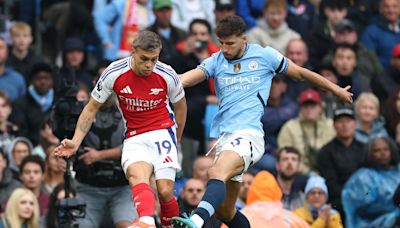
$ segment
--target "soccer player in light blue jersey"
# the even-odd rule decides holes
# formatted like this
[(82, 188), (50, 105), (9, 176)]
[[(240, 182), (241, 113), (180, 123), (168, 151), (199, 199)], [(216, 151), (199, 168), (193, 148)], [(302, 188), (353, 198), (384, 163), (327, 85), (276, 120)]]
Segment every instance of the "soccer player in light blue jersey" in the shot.
[(269, 95), (272, 79), (275, 74), (284, 74), (299, 80), (306, 80), (324, 89), (332, 92), (344, 102), (352, 103), (352, 93), (348, 92), (350, 86), (342, 88), (330, 82), (318, 74), (298, 66), (271, 47), (264, 47), (254, 44), (247, 44), (245, 32), (246, 25), (240, 16), (227, 16), (218, 23), (216, 30), (221, 46), (221, 50), (202, 62), (198, 67), (181, 75), (181, 79), (184, 87), (192, 86), (212, 76), (215, 80), (216, 93), (219, 103), (219, 108), (211, 128), (211, 138), (218, 138), (216, 146), (217, 153), (215, 162), (208, 172), (209, 179), (206, 191), (196, 210), (188, 217), (175, 217), (171, 220), (175, 227), (182, 227), (199, 228), (215, 213), (218, 219), (230, 227), (246, 228), (251, 226), (245, 216), (234, 208), (239, 191), (243, 173), (261, 158), (264, 152), (264, 135), (261, 120)]

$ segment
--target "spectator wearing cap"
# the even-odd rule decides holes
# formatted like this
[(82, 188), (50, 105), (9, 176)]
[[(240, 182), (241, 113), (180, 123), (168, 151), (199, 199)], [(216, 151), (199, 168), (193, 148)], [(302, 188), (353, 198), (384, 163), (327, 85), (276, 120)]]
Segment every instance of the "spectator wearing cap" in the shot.
[(20, 130), (20, 135), (24, 136), (30, 139), (35, 146), (39, 143), (39, 132), (41, 124), (46, 115), (50, 113), (52, 105), (55, 101), (55, 95), (53, 87), (54, 79), (52, 67), (48, 64), (43, 62), (33, 64), (30, 75), (30, 83), (27, 94), (16, 100), (13, 104), (13, 111), (10, 118), (13, 122), (19, 126)]
[(352, 45), (348, 44), (339, 44), (334, 48), (333, 55), (332, 64), (335, 70), (336, 75), (338, 80), (337, 85), (345, 87), (349, 85), (351, 86), (350, 90), (353, 94), (353, 99), (357, 98), (361, 92), (366, 91), (370, 91), (370, 79), (360, 73), (357, 67), (357, 54), (356, 47)]
[(400, 11), (400, 2), (397, 0), (381, 0), (379, 6), (380, 16), (372, 23), (366, 27), (361, 37), (361, 41), (364, 45), (375, 53), (378, 57), (380, 62), (386, 70), (390, 67), (390, 61), (393, 48), (396, 44), (400, 42), (400, 23), (399, 19)]
[(40, 61), (40, 57), (35, 54), (30, 48), (31, 44), (33, 40), (31, 28), (26, 22), (21, 22), (15, 21), (10, 29), (10, 33), (12, 41), (12, 45), (9, 57), (6, 64), (11, 67), (24, 76), (25, 81), (28, 82), (29, 80), (29, 75), (32, 65), (37, 62)]
[(313, 31), (311, 31), (309, 35), (305, 37), (306, 43), (309, 48), (310, 60), (311, 64), (315, 66), (319, 63), (328, 52), (331, 47), (335, 45), (333, 39), (335, 35), (335, 26), (346, 17), (347, 13), (346, 2), (343, 0), (322, 0), (320, 6), (321, 18), (322, 18), (318, 24)]
[(374, 94), (378, 97), (381, 102), (385, 102), (388, 98), (390, 94), (394, 92), (400, 85), (400, 76), (399, 78), (400, 72), (400, 43), (399, 43), (394, 46), (391, 57), (389, 70), (388, 68), (385, 72), (378, 77), (373, 78), (371, 82), (371, 88)]
[(66, 88), (64, 87), (68, 87), (74, 82), (80, 82), (86, 85), (89, 89), (93, 89), (93, 81), (91, 75), (86, 68), (85, 53), (84, 45), (83, 41), (79, 38), (75, 37), (71, 37), (66, 39), (64, 44), (63, 51), (63, 65), (60, 70), (59, 79), (60, 77), (60, 83), (57, 87), (59, 91), (58, 92), (62, 95)]
[(265, 152), (263, 156), (252, 168), (255, 173), (261, 170), (267, 170), (272, 173), (276, 173), (275, 167), (276, 161), (277, 140), (279, 131), (285, 123), (291, 119), (297, 117), (299, 108), (297, 102), (292, 99), (287, 92), (287, 84), (283, 75), (275, 75), (272, 81), (271, 88), (268, 100), (267, 105), (264, 110), (264, 114), (261, 120), (263, 124), (263, 128), (266, 136), (264, 137), (265, 143)]
[(380, 114), (380, 104), (379, 100), (373, 93), (367, 92), (363, 92), (355, 101), (354, 105), (355, 109), (356, 119), (356, 129), (355, 138), (362, 143), (366, 143), (372, 139), (378, 137), (388, 137), (388, 134), (385, 128), (385, 122), (384, 118)]
[(344, 106), (340, 106), (334, 112), (334, 128), (336, 132), (336, 137), (322, 147), (317, 156), (317, 167), (319, 174), (326, 179), (329, 192), (328, 202), (344, 216), (341, 200), (341, 193), (345, 183), (354, 172), (363, 165), (364, 159), (363, 149), (364, 144), (355, 139), (355, 134), (356, 124), (355, 115), (352, 107)]
[(301, 93), (299, 99), (300, 111), (298, 117), (290, 120), (284, 124), (278, 135), (278, 147), (280, 148), (288, 146), (297, 148), (301, 154), (302, 159), (300, 166), (300, 171), (303, 173), (307, 173), (311, 171), (315, 171), (317, 167), (316, 166), (317, 153), (321, 147), (334, 138), (335, 136), (332, 119), (326, 118), (323, 112), (322, 107), (321, 98), (319, 94), (316, 90), (308, 89)]
[(15, 100), (19, 97), (25, 95), (26, 91), (26, 83), (23, 76), (19, 73), (15, 71), (11, 68), (6, 66), (6, 61), (8, 57), (8, 49), (6, 41), (0, 35), (0, 91), (4, 92), (12, 103)]
[(289, 41), (293, 39), (300, 38), (299, 34), (293, 30), (289, 28), (285, 20), (287, 16), (287, 8), (288, 8), (286, 0), (285, 1), (279, 0), (268, 0), (265, 4), (263, 14), (263, 18), (259, 19), (256, 26), (249, 31), (247, 38), (249, 43), (253, 43), (258, 44), (264, 47), (266, 46), (270, 46), (282, 53), (285, 53)]
[(305, 189), (306, 200), (304, 206), (304, 207), (295, 210), (294, 213), (301, 217), (312, 227), (329, 228), (339, 228), (343, 227), (340, 215), (337, 211), (331, 208), (331, 205), (326, 203), (328, 196), (328, 189), (325, 182), (325, 179), (319, 176), (311, 176), (308, 180)]
[[(376, 77), (380, 77), (383, 72), (383, 68), (378, 59), (375, 53), (367, 48), (359, 41), (357, 31), (355, 26), (353, 22), (347, 19), (344, 19), (335, 26), (335, 31), (334, 42), (336, 45), (345, 44), (349, 44), (355, 46), (357, 53), (357, 68), (361, 74), (366, 76), (367, 78), (371, 79)], [(327, 55), (323, 59), (323, 63), (331, 63), (333, 57), (333, 53), (334, 49), (331, 49)]]
[(185, 31), (175, 26), (171, 21), (172, 16), (173, 12), (173, 7), (172, 0), (153, 0), (153, 12), (155, 16), (155, 22), (145, 29), (156, 33), (160, 36), (162, 44), (162, 49), (160, 53), (159, 60), (163, 62), (168, 64), (172, 64), (172, 57), (176, 54), (177, 50), (176, 45), (181, 41), (185, 39), (187, 35)]

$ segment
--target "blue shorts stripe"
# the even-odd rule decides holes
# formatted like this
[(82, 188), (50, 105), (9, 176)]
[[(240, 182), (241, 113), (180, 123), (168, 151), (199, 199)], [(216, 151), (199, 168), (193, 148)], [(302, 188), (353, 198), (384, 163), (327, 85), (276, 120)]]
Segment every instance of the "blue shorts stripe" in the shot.
[(177, 145), (175, 137), (175, 134), (171, 127), (167, 129), (170, 135), (172, 140), (175, 145), (176, 147)]

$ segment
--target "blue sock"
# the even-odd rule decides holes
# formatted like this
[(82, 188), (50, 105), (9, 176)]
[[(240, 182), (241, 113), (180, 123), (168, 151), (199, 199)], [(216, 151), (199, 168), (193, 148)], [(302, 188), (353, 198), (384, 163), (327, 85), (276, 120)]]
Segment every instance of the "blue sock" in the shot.
[(228, 222), (223, 222), (230, 228), (250, 228), (250, 224), (247, 218), (246, 218), (238, 209), (235, 214), (235, 215), (232, 220)]
[(203, 221), (207, 221), (215, 212), (216, 208), (217, 208), (221, 205), (225, 198), (226, 192), (226, 187), (224, 182), (220, 180), (216, 179), (210, 179), (207, 184), (206, 192), (204, 194), (202, 199), (194, 213), (199, 215), (203, 220)]

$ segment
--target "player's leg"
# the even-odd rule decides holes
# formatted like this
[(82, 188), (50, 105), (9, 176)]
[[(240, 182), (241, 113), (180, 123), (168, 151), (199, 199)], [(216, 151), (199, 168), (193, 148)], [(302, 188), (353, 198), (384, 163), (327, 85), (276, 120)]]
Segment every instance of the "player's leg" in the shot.
[(134, 203), (136, 209), (139, 216), (139, 221), (149, 224), (154, 225), (155, 223), (154, 217), (155, 207), (155, 196), (151, 187), (150, 186), (150, 178), (153, 172), (153, 168), (151, 164), (142, 161), (133, 163), (128, 167), (126, 174), (130, 184)]
[(177, 201), (173, 195), (174, 189), (174, 181), (176, 174), (176, 168), (163, 168), (156, 171), (155, 172), (157, 190), (160, 203), (160, 207), (161, 211), (160, 216), (161, 224), (163, 228), (172, 227), (171, 223), (171, 219), (176, 216), (179, 216), (179, 207)]
[(223, 202), (225, 198), (226, 194), (226, 190), (225, 181), (229, 180), (230, 178), (239, 174), (243, 171), (245, 163), (243, 159), (237, 152), (231, 151), (222, 151), (214, 164), (208, 171), (209, 180), (207, 184), (207, 188), (205, 193), (202, 199), (197, 208), (193, 213), (189, 221), (181, 218), (174, 218), (174, 223), (176, 223), (176, 227), (180, 227), (179, 223), (183, 222), (185, 226), (190, 227), (200, 227), (214, 214), (216, 210)]
[(228, 227), (233, 228), (250, 228), (250, 225), (248, 219), (239, 211), (235, 208), (235, 204), (238, 196), (241, 184), (240, 182), (236, 181), (228, 180), (226, 183), (226, 196), (224, 201), (218, 209), (217, 209), (216, 213), (216, 217), (221, 221), (225, 223)]

